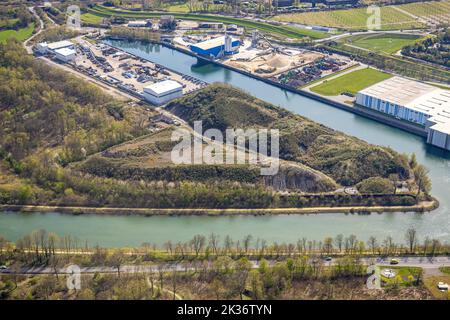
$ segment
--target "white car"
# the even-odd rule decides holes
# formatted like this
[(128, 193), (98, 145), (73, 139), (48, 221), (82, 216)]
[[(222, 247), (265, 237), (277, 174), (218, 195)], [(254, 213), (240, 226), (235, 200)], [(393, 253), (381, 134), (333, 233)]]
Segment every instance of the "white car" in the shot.
[(0, 268), (0, 270), (5, 270), (8, 268), (4, 265), (1, 265)]
[(449, 289), (449, 285), (447, 283), (439, 282), (438, 285), (437, 284), (439, 290), (444, 291), (448, 291)]

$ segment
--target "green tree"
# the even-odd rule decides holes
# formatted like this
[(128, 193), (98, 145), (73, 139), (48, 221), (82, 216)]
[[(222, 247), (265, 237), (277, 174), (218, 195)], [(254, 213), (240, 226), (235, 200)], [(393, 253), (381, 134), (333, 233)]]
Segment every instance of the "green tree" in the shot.
[(413, 169), (416, 184), (417, 184), (418, 189), (417, 193), (418, 195), (422, 192), (428, 195), (431, 189), (431, 181), (428, 176), (429, 171), (422, 165), (418, 165)]

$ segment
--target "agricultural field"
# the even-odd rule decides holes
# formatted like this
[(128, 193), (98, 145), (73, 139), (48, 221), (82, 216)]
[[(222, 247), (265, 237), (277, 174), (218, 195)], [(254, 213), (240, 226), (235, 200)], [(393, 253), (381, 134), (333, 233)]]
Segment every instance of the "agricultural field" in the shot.
[[(279, 21), (290, 22), (308, 25), (315, 25), (340, 28), (340, 29), (357, 30), (367, 30), (367, 21), (370, 16), (367, 12), (367, 8), (359, 8), (355, 9), (326, 11), (289, 14), (285, 14), (274, 17), (273, 19)], [(407, 14), (395, 9), (394, 7), (381, 7), (381, 30), (415, 29), (424, 27), (425, 25)]]
[(411, 45), (417, 42), (421, 37), (417, 35), (403, 34), (370, 34), (368, 35), (361, 35), (349, 37), (344, 39), (345, 43), (350, 45), (369, 50), (375, 52), (389, 54), (393, 54), (397, 52), (407, 45)]
[(32, 23), (28, 25), (28, 27), (17, 30), (8, 30), (0, 31), (0, 43), (4, 43), (10, 38), (15, 38), (20, 41), (23, 41), (29, 38), (33, 34), (34, 28), (34, 23)]
[(407, 12), (422, 19), (427, 23), (432, 24), (450, 24), (450, 0), (445, 0), (443, 1), (424, 2), (412, 3), (398, 6), (398, 8)]
[(354, 95), (359, 91), (365, 88), (383, 80), (387, 79), (391, 77), (391, 75), (371, 68), (367, 68), (365, 69), (357, 70), (343, 75), (339, 77), (322, 83), (318, 85), (311, 88), (310, 90), (316, 93), (326, 96), (336, 96), (341, 94), (345, 92), (350, 93)]

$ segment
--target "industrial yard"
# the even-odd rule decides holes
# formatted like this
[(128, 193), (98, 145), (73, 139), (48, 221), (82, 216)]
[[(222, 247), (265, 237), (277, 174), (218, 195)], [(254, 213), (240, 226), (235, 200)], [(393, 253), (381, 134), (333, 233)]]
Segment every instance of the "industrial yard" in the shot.
[(91, 76), (103, 80), (124, 90), (134, 94), (141, 95), (145, 88), (148, 86), (162, 81), (171, 80), (178, 82), (182, 87), (183, 94), (187, 94), (207, 85), (199, 80), (173, 72), (164, 67), (134, 56), (104, 44), (95, 44), (85, 41), (80, 46), (74, 64), (77, 69), (89, 74)]
[[(358, 63), (347, 57), (334, 54), (330, 55), (315, 51), (273, 44), (255, 30), (251, 37), (238, 39), (226, 33), (218, 32), (206, 35), (185, 35), (174, 38), (175, 46), (190, 51), (200, 56), (217, 61), (227, 66), (291, 87), (298, 88), (316, 80), (351, 67)], [(230, 40), (230, 45), (227, 50), (226, 40), (227, 36)]]
[(178, 73), (144, 59), (135, 56), (102, 43), (88, 41), (80, 37), (73, 42), (68, 40), (51, 43), (38, 43), (35, 48), (35, 54), (43, 55), (57, 62), (67, 64), (76, 70), (90, 77), (115, 87), (134, 96), (156, 105), (164, 104), (172, 99), (192, 92), (206, 86), (206, 83), (193, 77)]

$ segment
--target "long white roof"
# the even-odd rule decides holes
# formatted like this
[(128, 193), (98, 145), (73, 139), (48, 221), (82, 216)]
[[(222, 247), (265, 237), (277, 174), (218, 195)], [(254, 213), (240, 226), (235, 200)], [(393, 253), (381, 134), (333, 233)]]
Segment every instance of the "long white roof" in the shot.
[(424, 83), (396, 76), (380, 82), (358, 92), (359, 93), (408, 108), (422, 113), (431, 115), (443, 109), (450, 111), (450, 91), (446, 90)]
[(165, 81), (158, 82), (145, 87), (144, 91), (156, 96), (170, 93), (179, 90), (183, 88), (181, 84), (176, 81), (172, 80), (163, 80)]
[(62, 40), (64, 41), (60, 41), (51, 43), (50, 42), (47, 46), (49, 49), (54, 50), (67, 47), (74, 45), (71, 41), (66, 40)]
[(407, 79), (395, 76), (371, 86), (363, 90), (359, 91), (359, 93), (402, 106), (414, 111), (420, 112), (430, 116), (429, 120), (437, 124), (430, 128), (450, 134), (450, 90), (443, 89), (420, 82)]
[[(201, 42), (191, 45), (197, 47), (203, 50), (206, 50), (220, 46), (225, 44), (225, 36), (222, 36), (215, 38)], [(232, 41), (236, 41), (236, 39), (232, 39)]]
[(76, 51), (72, 49), (66, 48), (63, 48), (55, 50), (55, 54), (56, 53), (63, 56), (69, 56), (73, 54), (76, 54)]

